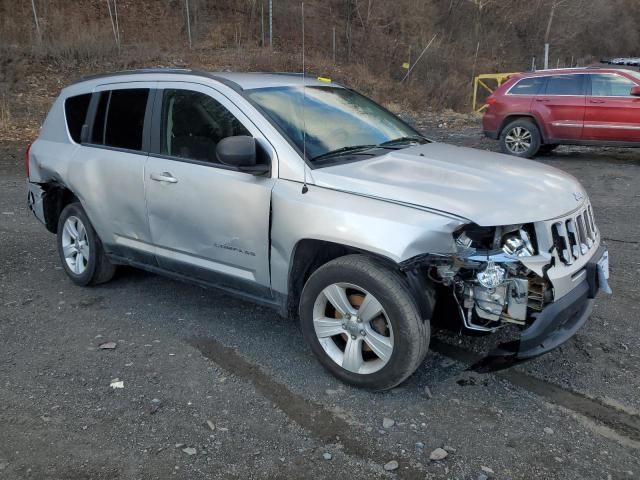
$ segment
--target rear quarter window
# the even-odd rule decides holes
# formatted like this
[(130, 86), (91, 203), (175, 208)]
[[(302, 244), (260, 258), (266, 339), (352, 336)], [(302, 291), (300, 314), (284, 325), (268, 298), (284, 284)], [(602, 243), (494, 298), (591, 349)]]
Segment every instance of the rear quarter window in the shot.
[(625, 97), (631, 95), (631, 89), (636, 85), (631, 80), (617, 75), (609, 74), (590, 74), (591, 84), (591, 96), (612, 96)]
[(533, 77), (531, 78), (525, 78), (518, 81), (516, 83), (508, 92), (509, 95), (536, 95), (540, 92), (541, 88), (544, 84), (544, 77)]
[(65, 114), (67, 126), (70, 135), (74, 142), (79, 143), (81, 142), (81, 136), (82, 128), (85, 123), (91, 97), (91, 93), (70, 97), (65, 100)]

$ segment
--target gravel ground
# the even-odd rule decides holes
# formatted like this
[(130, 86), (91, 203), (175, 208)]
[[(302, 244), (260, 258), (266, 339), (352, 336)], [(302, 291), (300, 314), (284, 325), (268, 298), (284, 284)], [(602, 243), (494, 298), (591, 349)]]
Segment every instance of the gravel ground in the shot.
[[(466, 371), (466, 357), (488, 351), (498, 338), (462, 338), (443, 332), (436, 335), (438, 345), (460, 347), (462, 354), (430, 353), (415, 375), (394, 391), (375, 395), (345, 386), (327, 374), (311, 356), (296, 325), (271, 311), (224, 295), (131, 269), (121, 269), (114, 281), (94, 289), (73, 286), (59, 266), (54, 239), (26, 210), (22, 165), (23, 145), (9, 142), (0, 146), (0, 478), (104, 479), (203, 478), (387, 478), (508, 479), (640, 479), (640, 344), (638, 299), (640, 266), (637, 209), (640, 202), (640, 152), (631, 150), (564, 148), (541, 160), (576, 175), (590, 192), (598, 224), (611, 252), (613, 297), (599, 299), (592, 318), (573, 340), (550, 354), (501, 374), (480, 375)], [(430, 119), (419, 124), (432, 138), (493, 150), (497, 145), (481, 137), (476, 126), (439, 127)], [(430, 453), (444, 447), (447, 457), (431, 462)], [(104, 342), (116, 342), (114, 350), (99, 349)], [(398, 469), (386, 472), (383, 465), (396, 461)], [(116, 378), (124, 383), (122, 390), (109, 387)]]

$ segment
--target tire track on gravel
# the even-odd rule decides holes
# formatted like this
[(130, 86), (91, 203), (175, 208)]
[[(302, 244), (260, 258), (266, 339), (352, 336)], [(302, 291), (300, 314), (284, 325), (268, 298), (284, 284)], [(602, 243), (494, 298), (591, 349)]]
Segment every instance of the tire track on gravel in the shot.
[[(630, 440), (635, 448), (640, 448), (640, 416), (618, 409), (594, 399), (514, 369), (509, 369), (491, 373), (507, 380), (511, 383), (552, 403), (584, 416), (608, 427), (621, 436)], [(481, 360), (482, 356), (456, 346), (433, 339), (429, 349), (465, 364), (472, 365)]]
[(366, 436), (365, 432), (358, 433), (355, 427), (325, 408), (319, 403), (312, 401), (292, 392), (285, 386), (277, 382), (257, 365), (246, 360), (233, 349), (225, 346), (215, 340), (208, 338), (187, 339), (189, 344), (197, 349), (207, 358), (229, 372), (251, 383), (258, 392), (273, 403), (297, 424), (325, 443), (336, 443), (336, 436), (338, 436), (346, 454), (368, 460), (381, 466), (392, 459), (398, 461), (400, 468), (395, 472), (408, 479), (423, 479), (428, 476), (428, 472), (410, 464), (404, 458), (392, 455), (388, 451), (362, 441)]

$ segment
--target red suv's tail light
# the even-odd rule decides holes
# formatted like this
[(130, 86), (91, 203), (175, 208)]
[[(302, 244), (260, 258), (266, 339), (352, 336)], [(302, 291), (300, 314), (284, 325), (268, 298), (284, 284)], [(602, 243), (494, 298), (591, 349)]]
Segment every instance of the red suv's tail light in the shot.
[(28, 145), (26, 149), (25, 156), (25, 169), (27, 178), (29, 178), (30, 174), (30, 168), (29, 163), (30, 155), (30, 151), (32, 144), (28, 144)]
[(497, 100), (495, 97), (491, 96), (490, 96), (486, 99), (485, 103), (490, 106), (495, 104), (496, 102), (497, 104)]

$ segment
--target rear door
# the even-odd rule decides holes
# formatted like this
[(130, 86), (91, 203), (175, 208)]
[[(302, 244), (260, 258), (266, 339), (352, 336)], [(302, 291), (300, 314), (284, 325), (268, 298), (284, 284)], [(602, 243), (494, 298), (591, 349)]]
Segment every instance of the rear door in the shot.
[(588, 140), (630, 142), (640, 142), (640, 97), (630, 96), (631, 87), (638, 86), (634, 81), (620, 74), (608, 73), (594, 73), (589, 75), (590, 79), (590, 94), (587, 99), (584, 129), (584, 138)]
[[(269, 232), (272, 189), (276, 180), (275, 166), (276, 158), (274, 149), (253, 123), (229, 98), (212, 88), (198, 84), (159, 82), (154, 112), (152, 153), (146, 165), (144, 179), (146, 187), (149, 224), (159, 266), (168, 270), (263, 298), (270, 296), (269, 251)], [(216, 159), (216, 144), (224, 138), (238, 135), (250, 135), (256, 139), (258, 146), (258, 161), (271, 162), (272, 170), (270, 174), (258, 176), (238, 171), (222, 164)]]
[(81, 201), (93, 225), (108, 251), (117, 255), (143, 262), (155, 262), (150, 243), (151, 239), (147, 220), (144, 184), (144, 167), (148, 155), (151, 114), (154, 92), (154, 82), (127, 83), (98, 86), (94, 91), (89, 108), (89, 122), (76, 157), (82, 160), (82, 168), (70, 174), (82, 176), (73, 183), (83, 185)]
[(545, 131), (546, 139), (548, 143), (558, 140), (579, 140), (582, 135), (585, 111), (585, 92), (586, 76), (581, 74), (562, 74), (546, 76), (546, 83), (541, 95), (537, 96), (532, 103), (532, 111), (541, 122)]

